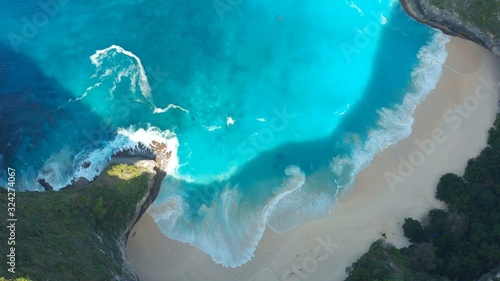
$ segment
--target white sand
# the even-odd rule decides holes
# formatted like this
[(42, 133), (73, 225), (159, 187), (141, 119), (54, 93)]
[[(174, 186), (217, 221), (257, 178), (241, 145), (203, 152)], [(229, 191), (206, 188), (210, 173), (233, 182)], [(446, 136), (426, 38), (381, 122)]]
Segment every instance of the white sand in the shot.
[[(387, 235), (387, 241), (401, 248), (409, 244), (403, 236), (401, 226), (405, 217), (422, 218), (431, 208), (442, 208), (443, 204), (434, 198), (435, 188), (440, 176), (448, 172), (462, 174), (468, 159), (475, 156), (486, 144), (487, 131), (493, 123), (498, 108), (497, 103), (499, 96), (498, 88), (493, 92), (481, 86), (478, 77), (488, 80), (491, 75), (500, 73), (500, 65), (498, 59), (484, 49), (474, 44), (455, 37), (447, 46), (449, 56), (441, 79), (436, 88), (418, 108), (415, 114), (415, 122), (411, 136), (394, 146), (387, 149), (375, 158), (372, 164), (358, 175), (356, 185), (340, 201), (335, 207), (330, 218), (308, 223), (286, 233), (277, 234), (267, 229), (250, 263), (235, 269), (225, 268), (214, 263), (209, 256), (198, 249), (163, 236), (150, 216), (145, 214), (132, 231), (127, 246), (128, 258), (142, 281), (176, 280), (212, 280), (216, 281), (239, 280), (271, 281), (278, 280), (342, 280), (346, 277), (345, 268), (359, 258), (375, 240), (382, 238), (382, 232)], [(433, 131), (440, 143), (434, 142), (435, 149), (426, 155), (414, 142), (433, 139)], [(400, 157), (407, 160), (411, 157), (415, 160), (414, 171), (403, 174), (398, 173), (398, 168), (403, 162)], [(386, 179), (387, 173), (403, 176), (391, 189)], [(457, 114), (442, 115), (455, 106), (464, 106), (464, 118)], [(483, 95), (490, 94), (486, 99), (475, 96), (475, 91), (479, 86)], [(418, 155), (425, 155), (420, 164)]]

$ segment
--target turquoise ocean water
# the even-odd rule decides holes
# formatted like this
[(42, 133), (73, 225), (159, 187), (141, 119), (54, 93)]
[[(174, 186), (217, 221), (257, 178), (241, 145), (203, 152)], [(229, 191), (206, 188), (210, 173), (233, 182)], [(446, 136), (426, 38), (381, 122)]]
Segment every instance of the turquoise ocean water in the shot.
[(192, 244), (210, 255), (216, 262), (233, 268), (250, 260), (266, 226), (276, 232), (284, 232), (307, 221), (328, 216), (339, 192), (351, 185), (357, 173), (369, 164), (376, 154), (410, 134), (413, 110), (437, 84), (446, 54), (444, 47), (447, 37), (410, 19), (395, 0), (319, 1), (203, 1), (108, 0), (97, 3), (77, 0), (47, 0), (0, 3), (0, 50), (0, 182), (6, 183), (6, 167), (16, 168), (18, 190), (43, 190), (36, 180), (43, 178), (57, 190), (79, 177), (92, 179), (99, 174), (113, 153), (155, 140), (167, 143), (173, 154), (159, 197), (149, 210), (164, 234), (173, 239)]

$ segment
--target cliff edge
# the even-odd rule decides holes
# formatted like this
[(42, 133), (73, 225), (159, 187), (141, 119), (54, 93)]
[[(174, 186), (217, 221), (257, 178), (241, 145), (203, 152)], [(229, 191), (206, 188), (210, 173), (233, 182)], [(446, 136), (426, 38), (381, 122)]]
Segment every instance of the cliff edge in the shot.
[[(132, 229), (146, 211), (150, 205), (154, 202), (157, 197), (163, 180), (166, 176), (167, 167), (172, 153), (167, 150), (167, 145), (154, 141), (150, 144), (151, 150), (154, 152), (155, 158), (154, 174), (150, 172), (150, 177), (148, 181), (148, 191), (137, 205), (133, 219), (129, 222), (120, 237), (119, 245), (121, 254), (124, 262), (123, 266), (125, 271), (128, 272), (136, 278), (132, 280), (138, 280), (138, 279), (133, 270), (126, 257), (126, 252), (125, 250), (128, 238)], [(120, 159), (116, 162), (122, 162)]]
[[(438, 29), (449, 35), (461, 37), (472, 41), (488, 49), (497, 56), (500, 57), (500, 10), (497, 9), (500, 5), (498, 0), (492, 0), (475, 3), (468, 3), (472, 1), (456, 2), (458, 1), (430, 0), (400, 0), (400, 2), (407, 13), (418, 21)], [(484, 13), (487, 15), (480, 15), (477, 13)]]
[[(107, 280), (137, 281), (138, 278), (127, 261), (124, 249), (131, 229), (157, 197), (162, 181), (165, 177), (170, 154), (165, 144), (151, 143), (151, 149), (154, 153), (155, 161), (146, 159), (141, 155), (122, 155), (112, 158), (109, 164), (96, 179), (84, 185), (76, 185), (56, 191), (49, 190), (44, 192), (15, 192), (15, 201), (16, 205), (15, 242), (10, 250), (14, 253), (9, 260), (15, 269), (13, 273), (0, 270), (0, 277), (4, 276), (9, 278), (28, 277), (34, 280)], [(0, 188), (0, 204), (6, 206), (8, 202), (7, 189)], [(9, 232), (0, 230), (0, 240), (7, 241)], [(7, 264), (7, 255), (0, 255), (0, 263)], [(2, 251), (7, 249), (0, 245)], [(3, 209), (4, 217), (7, 209)]]

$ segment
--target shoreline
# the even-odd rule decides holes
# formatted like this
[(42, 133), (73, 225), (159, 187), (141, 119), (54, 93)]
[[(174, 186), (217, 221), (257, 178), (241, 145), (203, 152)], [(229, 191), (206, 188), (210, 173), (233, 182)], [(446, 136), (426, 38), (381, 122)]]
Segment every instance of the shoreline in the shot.
[(401, 226), (405, 217), (420, 218), (433, 208), (444, 208), (443, 203), (434, 198), (434, 194), (439, 177), (448, 172), (462, 174), (468, 159), (476, 156), (486, 144), (487, 131), (493, 123), (498, 109), (498, 89), (488, 95), (484, 81), (489, 81), (489, 74), (500, 74), (500, 65), (497, 58), (487, 50), (473, 43), (460, 38), (452, 38), (446, 46), (448, 58), (443, 66), (443, 74), (436, 87), (414, 112), (415, 122), (410, 136), (380, 153), (376, 156), (371, 165), (357, 175), (356, 183), (338, 201), (329, 218), (307, 223), (285, 233), (275, 233), (267, 228), (257, 248), (251, 261), (240, 267), (232, 269), (214, 263), (209, 256), (195, 247), (169, 239), (161, 233), (149, 214), (144, 214), (132, 229), (133, 236), (128, 239), (126, 249), (128, 260), (141, 280), (260, 280), (264, 281), (285, 280), (342, 280), (346, 277), (345, 268), (357, 260), (369, 247), (371, 243), (386, 236), (386, 241), (398, 247), (408, 246), (408, 242), (403, 235)]

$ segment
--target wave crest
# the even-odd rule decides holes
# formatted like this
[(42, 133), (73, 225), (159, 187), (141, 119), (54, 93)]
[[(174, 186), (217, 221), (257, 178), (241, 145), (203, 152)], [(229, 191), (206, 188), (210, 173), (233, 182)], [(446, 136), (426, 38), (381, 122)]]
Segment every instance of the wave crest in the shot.
[(97, 148), (89, 149), (85, 149), (74, 156), (69, 148), (62, 148), (58, 153), (51, 156), (44, 164), (37, 177), (39, 179), (45, 179), (55, 190), (59, 190), (70, 184), (76, 179), (83, 177), (90, 181), (94, 179), (101, 173), (113, 155), (122, 151), (128, 151), (132, 153), (135, 151), (140, 155), (145, 149), (149, 149), (150, 142), (156, 141), (167, 145), (168, 150), (172, 152), (170, 160), (167, 166), (167, 173), (175, 175), (178, 164), (177, 150), (178, 148), (178, 141), (175, 134), (167, 130), (163, 131), (156, 127), (150, 126), (147, 129), (131, 127), (125, 128), (118, 128), (116, 135), (112, 140), (105, 142)]
[(187, 210), (185, 202), (191, 202), (197, 198), (182, 198), (176, 192), (183, 188), (177, 185), (177, 180), (171, 177), (165, 181), (161, 192), (168, 194), (164, 197), (161, 193), (158, 198), (148, 210), (164, 234), (170, 238), (190, 244), (209, 254), (216, 263), (229, 267), (237, 267), (249, 261), (253, 256), (254, 251), (264, 232), (268, 220), (277, 204), (286, 196), (303, 185), (305, 181), (305, 175), (297, 166), (288, 166), (285, 171), (285, 176), (280, 187), (280, 192), (271, 197), (265, 205), (255, 206), (244, 198), (237, 185), (226, 184), (219, 195), (214, 197), (209, 203), (203, 204), (196, 210)]
[(330, 169), (339, 179), (339, 187), (348, 187), (352, 185), (355, 179), (355, 175), (368, 166), (377, 154), (389, 147), (397, 143), (411, 134), (411, 130), (414, 120), (413, 115), (416, 108), (427, 96), (435, 87), (442, 74), (442, 66), (448, 56), (444, 45), (449, 42), (450, 37), (437, 30), (431, 41), (428, 45), (422, 47), (417, 56), (419, 60), (419, 64), (413, 71), (411, 75), (412, 79), (402, 104), (398, 105), (393, 108), (383, 108), (377, 111), (379, 117), (378, 128), (369, 132), (367, 141), (362, 145), (356, 145), (349, 155), (342, 155), (333, 158), (330, 164)]
[[(113, 45), (103, 50), (97, 50), (90, 58), (93, 65), (96, 66), (96, 73), (91, 77), (98, 77), (102, 79), (106, 77), (110, 77), (112, 73), (118, 73), (114, 80), (113, 87), (110, 91), (111, 94), (116, 88), (116, 84), (120, 82), (123, 77), (130, 77), (130, 89), (132, 92), (136, 92), (136, 86), (139, 85), (142, 94), (147, 100), (151, 100), (151, 90), (145, 70), (141, 62), (140, 58), (133, 53), (117, 45)], [(114, 60), (117, 54), (122, 54), (128, 57), (132, 60), (126, 68), (123, 65), (123, 63), (116, 63)], [(105, 61), (110, 63), (113, 67), (105, 69), (105, 72), (99, 76), (98, 74), (102, 72), (102, 65)]]

